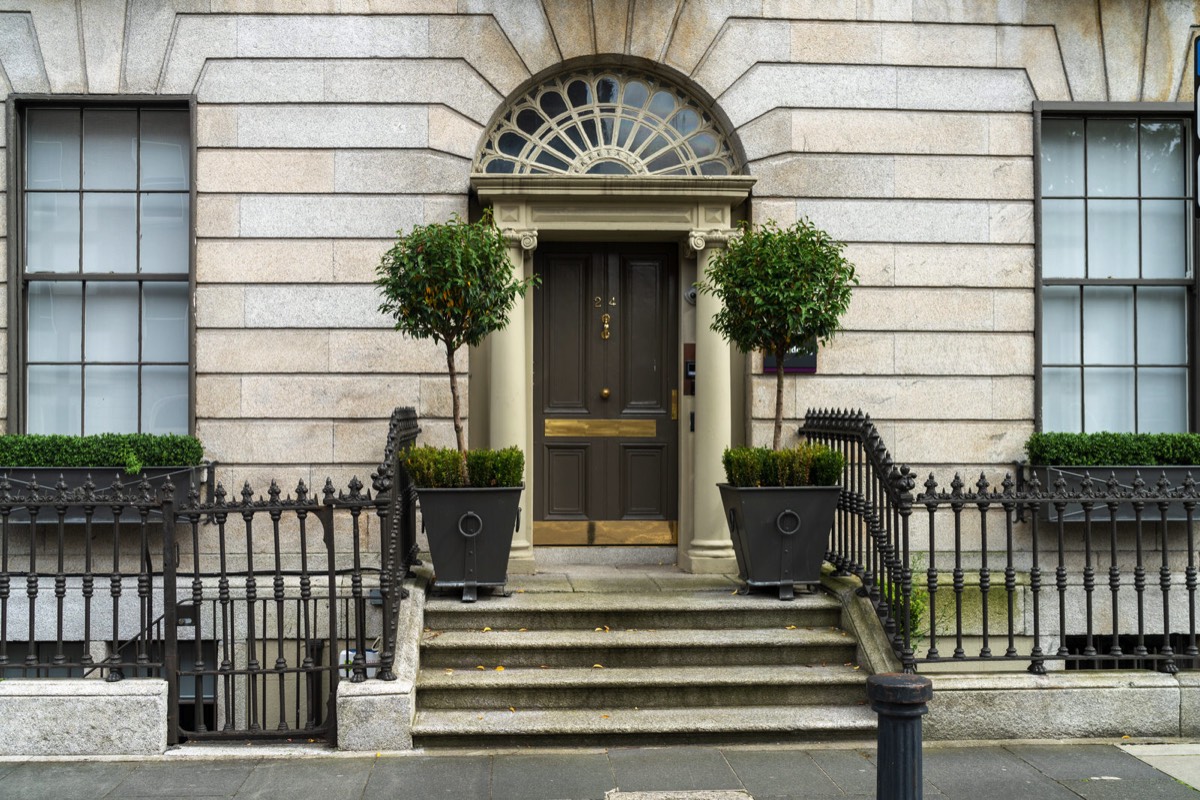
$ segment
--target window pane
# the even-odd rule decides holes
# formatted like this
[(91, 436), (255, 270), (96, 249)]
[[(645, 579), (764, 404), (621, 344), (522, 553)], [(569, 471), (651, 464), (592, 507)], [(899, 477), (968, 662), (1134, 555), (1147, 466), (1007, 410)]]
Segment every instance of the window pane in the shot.
[(1090, 120), (1087, 125), (1087, 187), (1089, 196), (1099, 195), (1137, 197), (1138, 190), (1137, 123), (1132, 120)]
[(79, 366), (59, 366), (30, 365), (28, 369), (27, 433), (44, 434), (52, 433), (78, 435), (81, 431), (81, 370)]
[(1047, 364), (1081, 364), (1080, 290), (1075, 287), (1051, 286), (1044, 288), (1042, 296), (1043, 304), (1043, 333), (1042, 338), (1043, 362)]
[(27, 356), (29, 361), (58, 361), (77, 362), (81, 360), (82, 322), (82, 293), (80, 284), (53, 282), (31, 282), (28, 287), (28, 335)]
[(26, 187), (30, 189), (75, 189), (79, 188), (80, 122), (79, 112), (74, 110), (31, 110), (27, 114), (28, 127)]
[(1088, 200), (1088, 278), (1138, 278), (1139, 239), (1138, 234), (1138, 202), (1134, 200)]
[(1162, 364), (1183, 365), (1187, 363), (1187, 335), (1186, 290), (1166, 287), (1148, 287), (1137, 290), (1137, 354), (1139, 364)]
[(184, 111), (143, 111), (141, 133), (141, 189), (185, 190), (189, 188), (190, 174), (190, 157), (188, 114)]
[(128, 273), (136, 271), (136, 194), (85, 193), (83, 203), (83, 268), (85, 272)]
[(1083, 294), (1084, 364), (1133, 364), (1133, 345), (1134, 296), (1132, 288), (1084, 287)]
[(1082, 196), (1084, 192), (1084, 149), (1083, 142), (1084, 120), (1056, 119), (1042, 119), (1042, 138), (1040, 142), (1042, 194), (1046, 196)]
[(143, 314), (142, 323), (143, 351), (142, 360), (152, 362), (188, 362), (188, 283), (170, 283), (166, 284), (146, 284), (143, 289)]
[(1185, 278), (1188, 273), (1187, 242), (1188, 218), (1188, 201), (1146, 200), (1142, 204), (1142, 276), (1146, 278)]
[(188, 371), (186, 366), (172, 367), (144, 367), (142, 391), (142, 433), (171, 433), (186, 434), (188, 430), (188, 412), (189, 404)]
[(187, 194), (143, 195), (141, 197), (141, 271), (149, 273), (187, 273), (189, 248), (189, 199)]
[(1187, 432), (1187, 372), (1184, 368), (1152, 369), (1138, 369), (1138, 431), (1143, 433), (1176, 432)]
[(88, 283), (86, 289), (85, 362), (138, 362), (138, 286), (131, 283)]
[(138, 432), (138, 379), (136, 366), (89, 366), (84, 368), (84, 434)]
[(1042, 419), (1042, 430), (1049, 432), (1080, 432), (1082, 411), (1080, 368), (1048, 368), (1043, 370)]
[(84, 189), (135, 189), (137, 175), (136, 144), (137, 112), (132, 110), (85, 110), (83, 120), (84, 130), (83, 159), (84, 161)]
[(1134, 428), (1134, 370), (1130, 368), (1092, 368), (1084, 370), (1084, 391), (1086, 399), (1084, 426), (1086, 432), (1110, 431), (1115, 432), (1132, 432)]
[(1084, 200), (1045, 200), (1042, 207), (1043, 257), (1043, 277), (1070, 278), (1085, 278), (1085, 243)]
[(1185, 143), (1182, 123), (1175, 121), (1147, 121), (1141, 123), (1141, 190), (1143, 196), (1168, 196), (1185, 197)]
[(79, 241), (80, 219), (79, 195), (75, 193), (31, 193), (26, 195), (27, 201), (26, 243), (27, 253), (27, 270), (34, 272), (79, 272)]

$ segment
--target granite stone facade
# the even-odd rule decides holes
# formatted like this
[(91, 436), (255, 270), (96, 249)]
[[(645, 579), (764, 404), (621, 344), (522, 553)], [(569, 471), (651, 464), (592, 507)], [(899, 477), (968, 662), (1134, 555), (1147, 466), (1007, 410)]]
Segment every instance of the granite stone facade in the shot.
[[(469, 213), (471, 164), (487, 127), (511, 95), (564, 64), (621, 63), (660, 72), (710, 100), (729, 121), (755, 179), (747, 216), (788, 223), (804, 214), (846, 241), (862, 278), (841, 338), (821, 354), (819, 374), (791, 379), (785, 416), (796, 422), (808, 406), (855, 406), (872, 412), (897, 458), (925, 466), (998, 466), (1017, 457), (1034, 423), (1034, 102), (1190, 102), (1190, 43), (1200, 19), (1200, 4), (1165, 0), (1038, 2), (1031, 0), (264, 0), (90, 0), (74, 3), (6, 2), (0, 13), (0, 91), (9, 97), (183, 95), (195, 98), (194, 428), (229, 482), (276, 473), (317, 481), (365, 474), (378, 458), (391, 406), (417, 406), (427, 442), (452, 442), (442, 356), (433, 344), (405, 341), (376, 310), (372, 269), (397, 229)], [(755, 442), (768, 441), (772, 381), (750, 358), (746, 428)], [(18, 202), (12, 173), (0, 204)], [(21, 154), (8, 152), (7, 170), (18, 168)], [(16, 406), (0, 393), (0, 416)], [(0, 316), (0, 338), (15, 323)]]

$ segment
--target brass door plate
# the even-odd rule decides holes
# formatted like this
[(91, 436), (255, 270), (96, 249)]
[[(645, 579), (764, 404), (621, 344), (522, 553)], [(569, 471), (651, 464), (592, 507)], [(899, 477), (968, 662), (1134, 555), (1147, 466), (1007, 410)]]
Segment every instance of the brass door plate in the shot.
[(533, 542), (535, 546), (637, 545), (673, 545), (678, 543), (678, 522), (673, 520), (584, 520), (580, 521), (534, 521), (533, 526)]
[(657, 434), (656, 419), (560, 419), (546, 419), (544, 425), (544, 436), (549, 437), (573, 437), (578, 438), (601, 437), (654, 438)]

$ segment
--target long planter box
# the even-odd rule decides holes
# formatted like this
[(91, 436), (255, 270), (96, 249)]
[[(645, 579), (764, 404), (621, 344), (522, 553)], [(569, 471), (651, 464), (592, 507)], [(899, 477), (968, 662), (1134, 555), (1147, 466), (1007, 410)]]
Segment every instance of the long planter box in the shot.
[[(35, 477), (41, 492), (53, 492), (60, 478), (70, 490), (82, 488), (90, 476), (97, 492), (109, 490), (118, 476), (126, 493), (136, 494), (144, 473), (154, 492), (159, 492), (168, 479), (175, 485), (174, 500), (177, 507), (187, 502), (193, 484), (198, 492), (205, 483), (211, 488), (214, 463), (195, 466), (147, 467), (138, 475), (127, 474), (121, 467), (0, 467), (0, 476), (7, 476), (14, 495), (26, 493)], [(70, 523), (84, 522), (83, 509), (70, 508), (64, 521)], [(14, 522), (28, 521), (28, 513), (17, 508), (9, 518)], [(136, 512), (127, 509), (122, 516), (123, 523), (140, 519)], [(112, 518), (106, 512), (97, 512), (96, 519), (104, 521)], [(153, 513), (151, 519), (157, 521), (162, 516)], [(44, 522), (52, 520), (44, 515), (40, 521)]]
[[(1130, 491), (1138, 473), (1148, 488), (1153, 488), (1164, 473), (1173, 488), (1181, 487), (1188, 473), (1200, 484), (1200, 465), (1146, 466), (1104, 466), (1074, 467), (1035, 465), (1027, 465), (1017, 473), (1024, 477), (1017, 490), (1026, 489), (1033, 473), (1037, 475), (1041, 491), (1048, 495), (1053, 493), (1055, 483), (1060, 477), (1065, 480), (1069, 491), (1077, 491), (1085, 473), (1092, 478), (1098, 493), (1103, 493), (1110, 476), (1115, 475), (1123, 491)], [(1080, 503), (1067, 503), (1062, 516), (1064, 522), (1084, 522), (1084, 511)], [(1106, 503), (1096, 503), (1091, 510), (1092, 522), (1110, 522), (1110, 512)], [(1136, 517), (1132, 502), (1118, 504), (1116, 515), (1116, 521), (1134, 521)], [(1167, 520), (1172, 521), (1186, 521), (1186, 515), (1180, 503), (1172, 503), (1168, 508)], [(1051, 501), (1042, 505), (1041, 519), (1058, 523), (1058, 511)], [(1142, 511), (1143, 521), (1156, 521), (1161, 519), (1160, 511), (1156, 504), (1148, 503)], [(1200, 507), (1193, 518), (1200, 520)]]

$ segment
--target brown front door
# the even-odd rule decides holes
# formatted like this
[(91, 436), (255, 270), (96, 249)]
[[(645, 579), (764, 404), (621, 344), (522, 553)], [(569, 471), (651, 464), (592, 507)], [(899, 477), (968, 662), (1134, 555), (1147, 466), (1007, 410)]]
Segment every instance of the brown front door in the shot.
[(673, 544), (677, 539), (677, 347), (676, 246), (656, 244), (596, 245), (543, 244), (537, 251), (535, 267), (543, 283), (534, 293), (535, 486), (534, 544)]

